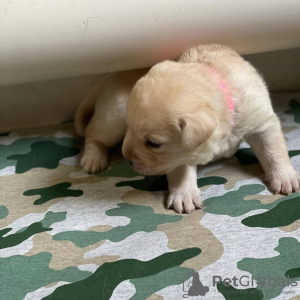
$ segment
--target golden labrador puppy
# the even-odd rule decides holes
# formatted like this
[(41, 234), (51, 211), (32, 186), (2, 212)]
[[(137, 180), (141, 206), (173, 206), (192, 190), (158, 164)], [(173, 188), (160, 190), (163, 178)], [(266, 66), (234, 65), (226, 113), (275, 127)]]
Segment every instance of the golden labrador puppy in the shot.
[(254, 68), (232, 49), (221, 45), (207, 45), (189, 49), (183, 53), (177, 62), (167, 61), (157, 64), (142, 78), (137, 83), (129, 97), (127, 119), (127, 131), (123, 145), (123, 155), (131, 160), (134, 169), (143, 174), (167, 174), (170, 194), (167, 203), (179, 212), (191, 212), (202, 204), (196, 181), (196, 165), (204, 165), (221, 157), (229, 157), (235, 153), (243, 139), (247, 140), (261, 163), (266, 175), (266, 179), (275, 193), (289, 194), (299, 188), (300, 177), (293, 168), (290, 161), (279, 121), (273, 110), (267, 88), (263, 80)]
[[(204, 165), (219, 158), (232, 156), (237, 150), (243, 138), (249, 143), (262, 165), (271, 188), (276, 193), (288, 194), (299, 189), (300, 176), (292, 168), (279, 121), (273, 110), (267, 88), (263, 80), (254, 68), (232, 49), (221, 45), (205, 45), (186, 50), (177, 62), (165, 61), (152, 67), (148, 73), (138, 80), (130, 94), (127, 106), (127, 129), (122, 149), (123, 153), (132, 163), (134, 169), (144, 175), (167, 174), (169, 189), (168, 206), (179, 212), (191, 212), (203, 204), (197, 184), (196, 165)], [(116, 106), (118, 96), (110, 99), (109, 107)], [(89, 158), (99, 154), (90, 150), (87, 144), (85, 152), (90, 151)], [(119, 140), (126, 129), (124, 121), (120, 132)], [(102, 125), (98, 130), (98, 134), (107, 128)], [(102, 157), (98, 156), (98, 160), (105, 161)], [(126, 119), (126, 111), (121, 115)], [(98, 118), (95, 111), (94, 117)]]

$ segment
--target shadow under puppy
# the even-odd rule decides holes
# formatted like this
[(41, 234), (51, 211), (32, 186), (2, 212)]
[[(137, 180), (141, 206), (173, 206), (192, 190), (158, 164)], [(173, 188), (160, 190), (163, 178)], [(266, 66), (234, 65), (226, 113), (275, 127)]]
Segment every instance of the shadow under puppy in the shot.
[[(80, 113), (89, 101), (87, 97), (78, 111), (76, 119), (77, 132), (85, 135), (86, 141), (82, 164), (86, 171), (96, 172), (107, 166), (107, 148), (113, 145), (102, 136), (110, 136), (116, 143), (120, 141), (126, 131), (122, 149), (124, 156), (131, 161), (134, 169), (143, 175), (152, 175), (167, 174), (169, 189), (168, 206), (179, 212), (191, 212), (203, 204), (197, 184), (197, 165), (203, 165), (220, 158), (233, 156), (244, 138), (250, 145), (260, 162), (273, 192), (287, 194), (299, 189), (300, 177), (291, 165), (278, 117), (274, 113), (267, 88), (263, 80), (254, 68), (232, 49), (221, 45), (204, 45), (186, 50), (177, 62), (167, 61), (159, 63), (147, 71), (130, 71), (142, 73), (116, 73), (110, 77), (113, 83), (119, 75), (126, 79), (133, 74), (131, 84), (103, 86), (103, 82), (92, 91), (95, 110), (93, 117), (85, 130), (79, 125), (82, 118)], [(109, 90), (113, 90), (108, 100)], [(129, 97), (128, 104), (125, 98)], [(134, 86), (134, 80), (138, 80)], [(102, 107), (101, 113), (98, 107)]]

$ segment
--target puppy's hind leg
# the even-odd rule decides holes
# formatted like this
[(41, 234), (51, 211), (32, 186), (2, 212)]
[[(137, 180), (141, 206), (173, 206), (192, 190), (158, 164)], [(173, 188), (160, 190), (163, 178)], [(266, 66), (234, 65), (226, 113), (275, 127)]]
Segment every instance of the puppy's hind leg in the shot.
[(106, 169), (107, 169), (108, 165), (108, 148), (100, 142), (96, 140), (90, 139), (86, 139), (85, 143), (85, 147), (83, 156), (81, 160), (81, 165), (86, 172), (91, 173), (97, 173)]
[(108, 168), (109, 164), (108, 149), (120, 142), (125, 134), (126, 128), (125, 117), (120, 116), (120, 119), (117, 121), (113, 119), (106, 119), (98, 118), (95, 113), (85, 131), (85, 141), (84, 152), (81, 161), (81, 165), (86, 172), (91, 173), (97, 173), (104, 170)]
[[(94, 173), (104, 170), (108, 167), (108, 149), (122, 141), (126, 131), (127, 102), (131, 91), (136, 81), (146, 73), (148, 69), (135, 70), (112, 73), (99, 82), (88, 94), (78, 112), (77, 132), (80, 133), (84, 128), (85, 144), (84, 154), (81, 161), (81, 165), (87, 172)], [(87, 111), (91, 112), (91, 106), (93, 110), (93, 115), (88, 125), (85, 128)]]
[(75, 115), (74, 122), (76, 133), (81, 136), (84, 136), (84, 132), (89, 122), (93, 115), (98, 94), (104, 81), (102, 78), (94, 87), (93, 87), (88, 91), (85, 97), (78, 107)]
[(269, 183), (272, 190), (275, 194), (281, 193), (287, 195), (299, 189), (300, 180), (300, 176), (294, 169), (290, 161), (284, 138), (278, 118), (274, 115), (269, 121), (253, 134), (249, 135), (246, 139), (249, 144), (256, 155), (264, 170), (267, 182)]

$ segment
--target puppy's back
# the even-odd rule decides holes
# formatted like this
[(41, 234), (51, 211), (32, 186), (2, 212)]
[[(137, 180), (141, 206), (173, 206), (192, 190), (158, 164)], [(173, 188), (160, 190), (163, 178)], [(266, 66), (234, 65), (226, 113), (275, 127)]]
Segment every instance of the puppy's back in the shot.
[(267, 87), (261, 75), (253, 66), (229, 46), (216, 44), (211, 44), (209, 45), (202, 45), (188, 49), (182, 53), (178, 61), (182, 63), (197, 63), (205, 65), (218, 72), (226, 81), (232, 92), (232, 97), (236, 99), (236, 101), (243, 100), (243, 102), (247, 102), (253, 98), (265, 98), (268, 106), (269, 106), (269, 99)]

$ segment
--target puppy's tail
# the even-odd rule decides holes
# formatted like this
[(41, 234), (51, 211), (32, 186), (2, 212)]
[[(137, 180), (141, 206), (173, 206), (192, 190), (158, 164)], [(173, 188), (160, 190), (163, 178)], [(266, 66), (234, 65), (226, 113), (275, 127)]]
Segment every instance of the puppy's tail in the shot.
[(94, 113), (95, 104), (97, 99), (98, 92), (101, 87), (103, 80), (102, 78), (98, 83), (89, 90), (77, 109), (74, 120), (76, 133), (80, 136), (84, 136), (84, 132), (86, 127), (88, 124)]

